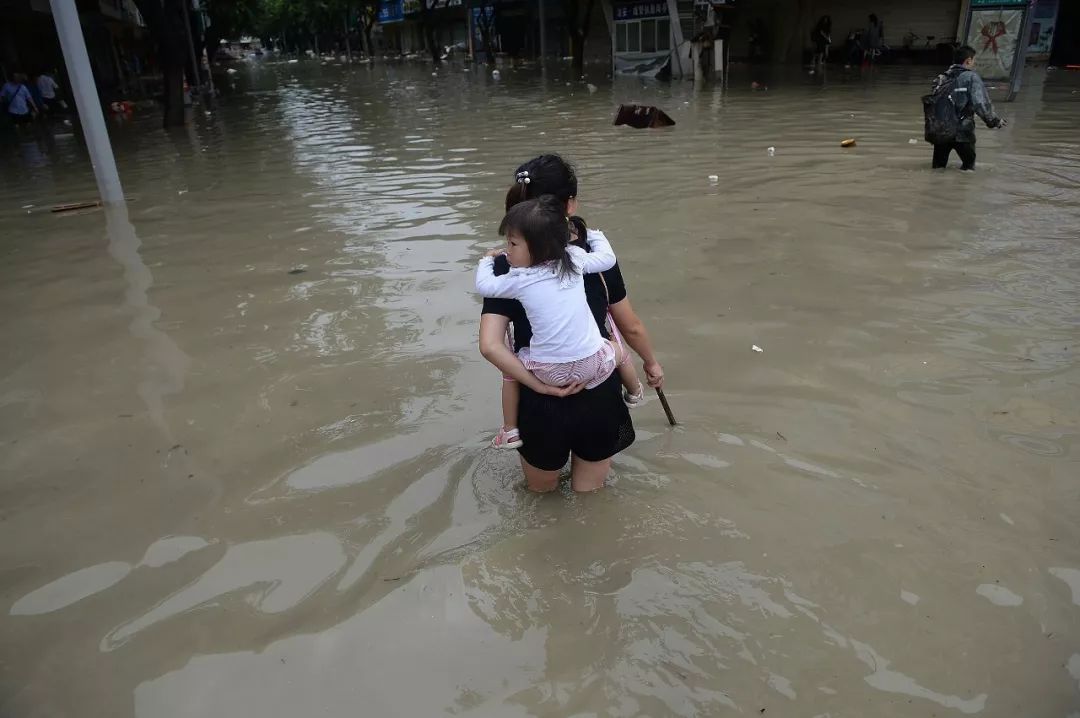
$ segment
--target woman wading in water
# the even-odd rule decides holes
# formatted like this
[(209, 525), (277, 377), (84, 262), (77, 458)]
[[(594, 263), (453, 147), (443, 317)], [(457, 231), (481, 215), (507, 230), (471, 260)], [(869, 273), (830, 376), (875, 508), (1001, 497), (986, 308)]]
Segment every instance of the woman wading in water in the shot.
[[(515, 415), (521, 443), (518, 449), (529, 490), (544, 492), (556, 489), (560, 470), (571, 460), (571, 486), (576, 492), (601, 489), (610, 471), (612, 457), (633, 443), (635, 436), (626, 401), (633, 396), (624, 396), (620, 372), (614, 372), (595, 388), (578, 391), (578, 386), (557, 390), (544, 384), (524, 366), (515, 353), (531, 343), (533, 330), (521, 301), (509, 298), (485, 298), (481, 320), (479, 346), (484, 357), (520, 385), (520, 401)], [(627, 344), (643, 358), (645, 379), (650, 387), (663, 388), (664, 372), (655, 356), (648, 333), (630, 304), (618, 264), (609, 270), (583, 276), (585, 299), (602, 338)], [(542, 155), (520, 166), (507, 197), (507, 210), (519, 202), (550, 194), (565, 207), (565, 215), (571, 215), (571, 240), (581, 249), (587, 251), (590, 232), (582, 219), (576, 217), (578, 184), (574, 170), (557, 155)], [(496, 276), (510, 272), (510, 263), (505, 256), (495, 257), (491, 272)], [(509, 325), (513, 324), (512, 347), (505, 342)], [(520, 181), (526, 175), (529, 183)]]

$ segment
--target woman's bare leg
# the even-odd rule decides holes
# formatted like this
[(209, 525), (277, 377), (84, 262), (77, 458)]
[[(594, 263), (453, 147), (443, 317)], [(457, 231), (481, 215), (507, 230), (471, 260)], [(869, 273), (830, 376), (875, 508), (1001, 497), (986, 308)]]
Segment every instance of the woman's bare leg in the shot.
[(592, 462), (581, 459), (575, 455), (571, 460), (571, 487), (576, 492), (592, 492), (603, 488), (611, 467), (612, 462), (611, 458), (598, 462)]
[(538, 493), (547, 493), (553, 491), (557, 488), (559, 479), (559, 471), (547, 471), (535, 468), (522, 457), (520, 459), (523, 471), (525, 475), (528, 490)]

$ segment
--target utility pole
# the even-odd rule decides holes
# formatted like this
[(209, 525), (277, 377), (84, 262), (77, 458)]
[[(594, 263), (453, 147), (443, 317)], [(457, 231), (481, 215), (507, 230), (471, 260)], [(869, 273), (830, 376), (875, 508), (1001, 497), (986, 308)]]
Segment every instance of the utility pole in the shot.
[(79, 117), (102, 202), (106, 204), (117, 204), (125, 201), (93, 76), (89, 61), (83, 34), (74, 0), (50, 0), (50, 4)]
[(184, 11), (184, 19), (189, 51), (190, 55), (191, 67), (194, 73), (192, 90), (195, 91), (201, 84), (201, 76), (200, 67), (196, 57), (191, 29), (190, 7), (189, 7), (191, 0), (180, 0), (182, 6)]
[(544, 4), (545, 0), (537, 0), (538, 6), (539, 38), (540, 59), (542, 66), (546, 55), (546, 20)]

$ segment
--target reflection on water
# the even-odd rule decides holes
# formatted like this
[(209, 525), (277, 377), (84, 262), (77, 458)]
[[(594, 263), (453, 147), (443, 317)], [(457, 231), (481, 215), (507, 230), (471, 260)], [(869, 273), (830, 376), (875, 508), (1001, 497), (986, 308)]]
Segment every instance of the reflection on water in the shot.
[(131, 570), (131, 566), (123, 562), (109, 562), (81, 569), (54, 581), (24, 596), (14, 603), (10, 610), (11, 615), (33, 615), (47, 613), (61, 609), (108, 588), (122, 580)]
[(323, 533), (306, 536), (292, 536), (234, 545), (228, 548), (220, 561), (207, 571), (194, 583), (164, 601), (142, 616), (110, 632), (102, 642), (102, 650), (114, 650), (135, 634), (157, 623), (238, 590), (247, 589), (249, 603), (258, 610), (267, 613), (280, 613), (296, 605), (341, 567), (345, 557), (339, 543), (332, 535)]
[(106, 228), (109, 238), (109, 253), (123, 268), (127, 287), (124, 306), (134, 314), (130, 326), (131, 334), (146, 343), (146, 376), (138, 384), (139, 394), (145, 403), (150, 419), (159, 426), (167, 437), (172, 438), (172, 432), (164, 421), (164, 397), (182, 391), (186, 372), (190, 363), (189, 359), (170, 337), (156, 326), (161, 315), (160, 311), (149, 303), (148, 291), (153, 285), (153, 275), (140, 257), (139, 250), (141, 244), (129, 219), (127, 204), (108, 206), (103, 210), (106, 216)]
[[(245, 66), (235, 93), (185, 131), (164, 135), (151, 115), (113, 129), (121, 174), (137, 201), (115, 211), (58, 217), (41, 208), (93, 196), (92, 173), (74, 138), (21, 135), (0, 171), (3, 333), (0, 385), (0, 550), (5, 711), (19, 714), (148, 716), (311, 713), (390, 715), (771, 715), (954, 714), (1067, 716), (1076, 710), (1080, 554), (1075, 509), (1080, 261), (1080, 148), (1075, 131), (1076, 74), (1032, 74), (1004, 132), (980, 132), (978, 173), (930, 173), (915, 101), (933, 70), (908, 68), (830, 74), (828, 84), (778, 72), (763, 94), (736, 76), (729, 93), (623, 80), (592, 93), (558, 75), (508, 69), (498, 84), (484, 74), (393, 65), (341, 67), (293, 65)], [(580, 164), (582, 214), (613, 238), (633, 301), (659, 348), (680, 426), (669, 430), (655, 401), (634, 413), (639, 442), (616, 460), (611, 487), (593, 497), (523, 493), (515, 455), (485, 449), (498, 417), (499, 376), (475, 352), (478, 300), (470, 294), (473, 259), (498, 241), (495, 232), (513, 167), (543, 149), (563, 152)], [(633, 99), (662, 106), (679, 124), (663, 133), (612, 127), (614, 106)]]

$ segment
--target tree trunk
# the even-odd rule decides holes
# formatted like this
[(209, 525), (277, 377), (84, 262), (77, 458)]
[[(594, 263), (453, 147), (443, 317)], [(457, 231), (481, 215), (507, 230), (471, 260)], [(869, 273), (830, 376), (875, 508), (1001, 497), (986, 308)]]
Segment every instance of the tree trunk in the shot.
[(585, 45), (589, 32), (591, 21), (595, 6), (595, 0), (587, 0), (582, 8), (583, 0), (563, 0), (564, 14), (571, 24), (568, 30), (571, 42), (572, 68), (578, 77), (584, 76), (584, 63)]
[(350, 30), (348, 20), (348, 12), (347, 9), (343, 21), (345, 54), (347, 59), (347, 63), (352, 63), (352, 57), (349, 34), (350, 34)]
[(790, 33), (787, 38), (777, 45), (785, 48), (783, 55), (777, 59), (788, 62), (801, 62), (805, 38), (809, 31), (808, 27), (810, 10), (809, 5), (809, 0), (798, 0), (795, 25), (783, 24), (779, 27)]
[(431, 55), (433, 64), (437, 67), (441, 64), (441, 52), (435, 40), (434, 26), (430, 10), (428, 3), (432, 0), (419, 0), (421, 20), (425, 40)]
[(582, 76), (584, 69), (584, 47), (585, 43), (584, 39), (579, 32), (571, 32), (572, 68), (576, 77)]
[(156, 46), (158, 59), (163, 76), (163, 124), (166, 128), (184, 125), (185, 118), (183, 88), (183, 75), (189, 52), (185, 27), (184, 0), (135, 0), (136, 5), (146, 22)]
[(169, 65), (163, 62), (162, 65), (164, 94), (163, 99), (164, 108), (163, 125), (166, 128), (183, 126), (185, 122), (184, 87), (184, 62), (176, 62)]

